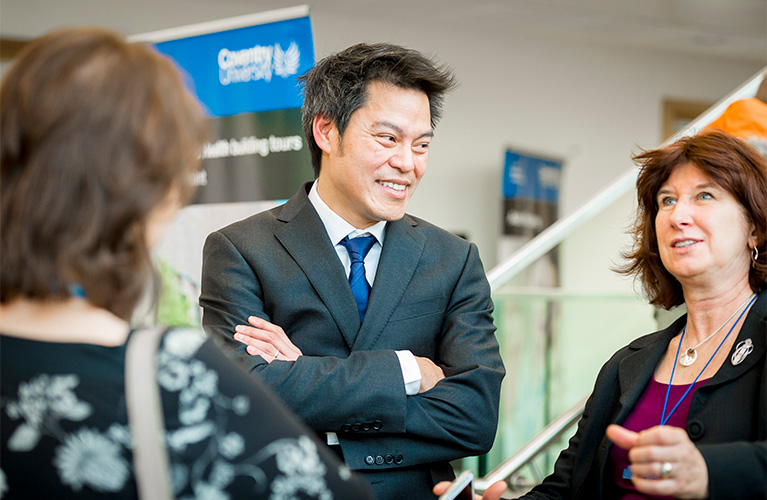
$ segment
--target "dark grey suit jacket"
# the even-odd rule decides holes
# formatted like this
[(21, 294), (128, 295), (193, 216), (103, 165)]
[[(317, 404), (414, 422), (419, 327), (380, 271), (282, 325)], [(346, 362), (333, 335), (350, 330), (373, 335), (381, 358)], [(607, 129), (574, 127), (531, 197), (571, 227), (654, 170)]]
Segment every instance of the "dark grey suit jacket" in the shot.
[[(729, 499), (763, 499), (767, 497), (767, 373), (765, 369), (767, 344), (767, 292), (762, 291), (749, 312), (727, 360), (713, 377), (702, 387), (694, 392), (686, 424), (686, 432), (706, 460), (709, 475), (710, 500)], [(616, 353), (602, 368), (575, 435), (557, 460), (554, 472), (522, 499), (572, 499), (591, 500), (616, 498), (611, 492), (612, 481), (608, 461), (611, 443), (605, 436), (607, 425), (623, 423), (636, 404), (672, 338), (680, 332), (686, 321), (686, 314), (667, 329), (639, 338)], [(739, 343), (749, 337), (755, 347), (740, 365), (733, 366), (730, 357)]]
[[(491, 447), (497, 426), (500, 386), (504, 373), (493, 324), (490, 291), (476, 246), (432, 225), (410, 216), (387, 224), (386, 237), (364, 322), (361, 326), (358, 311), (342, 265), (320, 219), (307, 197), (308, 183), (284, 205), (249, 218), (210, 234), (204, 247), (201, 301), (204, 327), (222, 342), (248, 369), (260, 375), (304, 421), (319, 433), (330, 431), (338, 433), (345, 460), (352, 469), (366, 473), (380, 498), (434, 498), (429, 491), (434, 481), (453, 476), (448, 462), (460, 457), (484, 453)], [(245, 324), (249, 315), (259, 316), (282, 327), (304, 355), (295, 362), (277, 361), (267, 364), (260, 356), (249, 356), (242, 345), (232, 339), (235, 324)], [(407, 397), (396, 351), (404, 349), (432, 360), (443, 368), (447, 377), (429, 392)]]

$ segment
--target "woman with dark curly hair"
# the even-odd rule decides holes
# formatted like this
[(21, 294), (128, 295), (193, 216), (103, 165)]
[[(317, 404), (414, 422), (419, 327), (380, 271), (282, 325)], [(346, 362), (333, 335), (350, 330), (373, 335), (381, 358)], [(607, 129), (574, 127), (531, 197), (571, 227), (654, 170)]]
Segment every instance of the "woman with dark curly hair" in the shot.
[(575, 434), (555, 464), (555, 471), (523, 499), (638, 499), (642, 498), (745, 499), (764, 498), (767, 493), (767, 469), (765, 439), (767, 435), (767, 373), (765, 369), (767, 330), (767, 160), (745, 142), (716, 131), (681, 139), (666, 147), (638, 154), (634, 159), (641, 168), (637, 182), (638, 215), (634, 228), (636, 244), (622, 273), (636, 276), (643, 286), (651, 304), (668, 309), (685, 303), (688, 312), (666, 329), (637, 339), (616, 353), (602, 368)]

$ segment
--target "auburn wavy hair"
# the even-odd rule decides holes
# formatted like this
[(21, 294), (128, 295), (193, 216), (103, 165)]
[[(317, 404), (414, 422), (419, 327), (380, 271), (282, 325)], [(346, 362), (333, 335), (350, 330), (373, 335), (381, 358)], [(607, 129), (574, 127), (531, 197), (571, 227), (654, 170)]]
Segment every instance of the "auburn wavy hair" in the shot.
[(684, 138), (663, 148), (641, 152), (633, 157), (640, 170), (636, 184), (638, 204), (637, 215), (632, 231), (635, 238), (635, 244), (632, 250), (623, 255), (629, 262), (617, 272), (637, 277), (640, 282), (651, 304), (668, 309), (685, 302), (680, 282), (666, 270), (660, 257), (655, 226), (655, 220), (658, 213), (657, 193), (676, 167), (692, 163), (720, 186), (728, 191), (740, 204), (747, 220), (755, 226), (759, 256), (757, 261), (752, 263), (749, 274), (749, 284), (755, 293), (764, 289), (767, 281), (767, 159), (744, 141), (721, 132), (713, 131)]

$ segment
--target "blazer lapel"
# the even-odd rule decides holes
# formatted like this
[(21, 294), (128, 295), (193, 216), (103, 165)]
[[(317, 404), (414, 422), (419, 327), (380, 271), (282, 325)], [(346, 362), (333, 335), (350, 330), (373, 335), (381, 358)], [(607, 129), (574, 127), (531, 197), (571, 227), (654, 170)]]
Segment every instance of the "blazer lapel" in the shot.
[(307, 185), (286, 203), (277, 219), (287, 223), (274, 234), (307, 277), (332, 316), (349, 347), (353, 346), (360, 326), (358, 310), (342, 265), (319, 217), (307, 197)]
[(661, 358), (666, 351), (670, 341), (680, 330), (686, 319), (686, 314), (664, 330), (660, 331), (658, 335), (642, 337), (629, 344), (629, 347), (636, 350), (621, 361), (618, 370), (620, 393), (620, 410), (615, 421), (622, 422), (635, 405), (653, 374)]
[[(627, 355), (618, 365), (619, 401), (619, 406), (613, 422), (623, 423), (631, 410), (632, 410), (651, 378), (659, 361), (675, 334), (679, 332), (686, 319), (686, 315), (684, 315), (667, 328), (657, 333), (641, 337), (630, 343), (628, 347), (635, 351)], [(604, 478), (606, 471), (607, 457), (612, 443), (603, 435), (602, 442), (607, 445), (599, 447), (600, 478)]]
[(414, 228), (418, 224), (406, 214), (404, 218), (387, 224), (385, 241), (379, 263), (374, 284), (371, 291), (368, 307), (362, 326), (353, 347), (354, 350), (370, 350), (376, 343), (397, 306), (400, 302), (414, 274), (425, 247), (425, 237)]

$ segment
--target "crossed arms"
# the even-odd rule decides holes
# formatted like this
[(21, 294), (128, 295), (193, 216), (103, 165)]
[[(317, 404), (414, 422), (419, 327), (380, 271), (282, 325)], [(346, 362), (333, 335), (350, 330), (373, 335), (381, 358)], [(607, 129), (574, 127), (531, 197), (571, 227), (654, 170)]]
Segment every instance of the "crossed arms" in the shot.
[[(340, 315), (322, 301), (301, 268), (277, 241), (259, 241), (259, 252), (247, 252), (247, 242), (259, 237), (250, 232), (247, 238), (233, 231), (212, 233), (205, 244), (201, 304), (204, 309), (203, 325), (250, 370), (259, 374), (309, 426), (320, 432), (337, 432), (348, 463), (354, 469), (368, 468), (363, 456), (370, 447), (395, 453), (407, 450), (405, 462), (391, 467), (449, 460), (486, 451), (491, 446), (497, 425), (500, 383), (504, 374), (492, 323), (492, 301), (476, 247), (465, 243), (458, 265), (446, 266), (444, 256), (420, 260), (419, 265), (427, 275), (438, 270), (444, 284), (437, 286), (416, 274), (408, 284), (401, 299), (403, 303), (380, 329), (371, 348), (353, 349), (341, 333), (335, 319)], [(406, 348), (426, 361), (423, 392), (407, 397), (396, 352)], [(245, 345), (234, 339), (236, 325), (246, 325), (251, 315), (268, 322), (253, 321), (258, 325), (285, 329), (250, 348), (256, 355), (249, 354)], [(273, 346), (281, 351), (277, 362), (264, 359), (274, 355)], [(328, 271), (344, 274), (339, 261), (337, 269)]]

